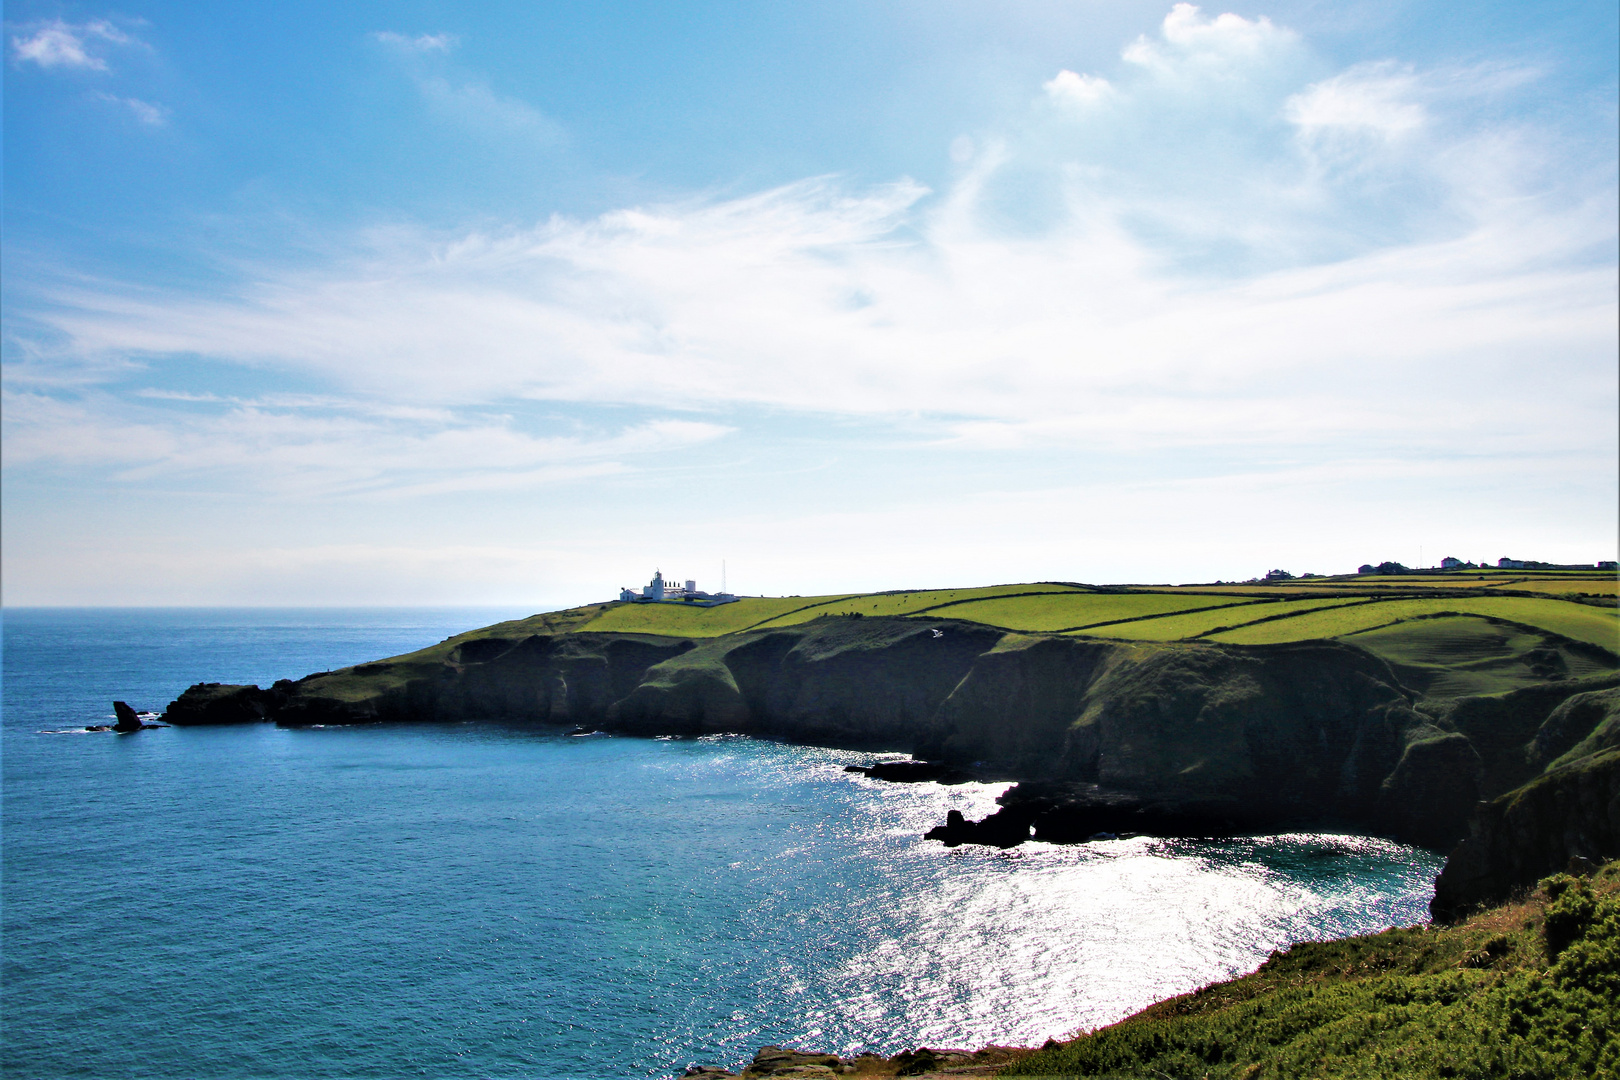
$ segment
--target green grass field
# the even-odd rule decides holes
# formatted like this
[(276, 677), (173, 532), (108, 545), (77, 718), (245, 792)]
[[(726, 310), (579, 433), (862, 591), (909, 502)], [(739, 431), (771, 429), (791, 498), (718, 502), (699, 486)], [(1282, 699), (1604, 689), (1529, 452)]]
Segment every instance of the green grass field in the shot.
[[(711, 637), (739, 631), (820, 604), (835, 604), (846, 597), (834, 596), (819, 597), (743, 598), (734, 603), (707, 608), (677, 604), (615, 604), (575, 629), (596, 632), (641, 633), (693, 637)], [(810, 612), (805, 618), (815, 617)]]
[(1502, 693), (1554, 677), (1577, 678), (1609, 673), (1614, 667), (1583, 651), (1562, 647), (1559, 640), (1528, 628), (1471, 615), (1407, 620), (1395, 625), (1349, 635), (1342, 639), (1380, 655), (1394, 667), (1402, 683), (1429, 696), (1448, 697)]
[(1103, 593), (1069, 592), (1034, 596), (1021, 596), (960, 602), (936, 608), (929, 614), (1029, 632), (1050, 632), (1164, 615), (1196, 609), (1224, 606), (1247, 607), (1255, 602), (1252, 598), (1151, 593)]
[(767, 626), (791, 625), (829, 614), (857, 613), (869, 616), (901, 616), (927, 614), (956, 618), (955, 612), (963, 604), (982, 599), (1018, 596), (1021, 601), (1038, 605), (1047, 597), (1094, 595), (1089, 591), (1059, 584), (1032, 583), (981, 587), (868, 594), (829, 599), (815, 606), (789, 612), (768, 621)]
[[(1364, 602), (1359, 598), (1334, 597), (1267, 601), (1262, 600), (1237, 606), (1224, 606), (1164, 618), (1139, 620), (1078, 631), (1080, 635), (1142, 641), (1171, 641), (1194, 638), (1222, 628), (1235, 627), (1265, 619), (1280, 619), (1328, 607)], [(1219, 603), (1228, 604), (1231, 598), (1223, 598)]]
[(1264, 644), (1313, 639), (1342, 637), (1414, 617), (1444, 613), (1487, 615), (1543, 629), (1620, 653), (1620, 625), (1615, 609), (1551, 599), (1523, 597), (1496, 597), (1391, 599), (1376, 603), (1329, 608), (1287, 619), (1257, 624), (1209, 636), (1209, 640), (1243, 644)]
[(1143, 586), (1154, 591), (1282, 596), (1287, 595), (1303, 596), (1353, 592), (1371, 595), (1395, 592), (1422, 592), (1432, 590), (1496, 590), (1527, 595), (1581, 595), (1612, 598), (1620, 595), (1620, 579), (1612, 574), (1529, 575), (1521, 571), (1486, 571), (1466, 574), (1382, 576), (1370, 575), (1315, 579), (1299, 579), (1277, 583), (1250, 582), (1212, 585)]

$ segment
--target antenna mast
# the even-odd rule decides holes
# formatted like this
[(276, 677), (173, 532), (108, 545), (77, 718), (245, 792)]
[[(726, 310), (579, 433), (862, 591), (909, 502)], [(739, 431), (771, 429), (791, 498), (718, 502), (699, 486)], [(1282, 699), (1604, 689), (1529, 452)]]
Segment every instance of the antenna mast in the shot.
[(722, 559), (722, 586), (721, 593), (723, 594), (727, 592), (726, 568), (726, 561)]

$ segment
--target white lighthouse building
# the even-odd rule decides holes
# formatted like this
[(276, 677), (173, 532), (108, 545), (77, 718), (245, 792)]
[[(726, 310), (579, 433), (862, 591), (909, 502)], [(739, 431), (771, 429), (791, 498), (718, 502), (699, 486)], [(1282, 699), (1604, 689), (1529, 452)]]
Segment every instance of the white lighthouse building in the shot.
[(651, 603), (673, 601), (695, 602), (702, 606), (712, 606), (717, 603), (730, 602), (736, 598), (724, 593), (711, 595), (698, 590), (696, 579), (688, 579), (679, 584), (666, 580), (659, 569), (647, 585), (638, 590), (626, 587), (621, 588), (618, 599), (623, 602)]

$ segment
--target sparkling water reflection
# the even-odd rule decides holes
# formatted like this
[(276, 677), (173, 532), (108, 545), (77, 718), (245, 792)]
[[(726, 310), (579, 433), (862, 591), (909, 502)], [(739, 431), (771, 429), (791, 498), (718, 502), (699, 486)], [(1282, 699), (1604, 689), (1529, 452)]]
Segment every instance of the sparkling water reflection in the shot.
[[(1437, 856), (1379, 840), (1306, 835), (1248, 838), (1219, 844), (1133, 839), (1070, 847), (944, 848), (919, 836), (954, 807), (973, 817), (989, 812), (1000, 785), (885, 785), (842, 770), (869, 755), (727, 737), (692, 741), (582, 738), (480, 725), (287, 731), (256, 727), (80, 737), (39, 735), (41, 729), (95, 721), (106, 711), (107, 684), (54, 673), (53, 657), (73, 656), (69, 671), (118, 664), (118, 631), (86, 618), (42, 630), (6, 617), (4, 1065), (8, 1074), (49, 1076), (664, 1076), (693, 1061), (737, 1062), (768, 1041), (844, 1050), (1034, 1041), (1111, 1021), (1152, 1001), (1252, 967), (1277, 945), (1421, 920)], [(207, 670), (185, 655), (188, 629), (170, 622), (175, 655), (126, 674), (116, 696), (162, 701), (197, 673), (273, 670), (273, 657), (253, 653)], [(289, 633), (307, 653), (322, 629), (316, 620)], [(198, 623), (193, 637), (218, 652), (218, 630)], [(256, 632), (254, 649), (289, 648), (275, 633)]]

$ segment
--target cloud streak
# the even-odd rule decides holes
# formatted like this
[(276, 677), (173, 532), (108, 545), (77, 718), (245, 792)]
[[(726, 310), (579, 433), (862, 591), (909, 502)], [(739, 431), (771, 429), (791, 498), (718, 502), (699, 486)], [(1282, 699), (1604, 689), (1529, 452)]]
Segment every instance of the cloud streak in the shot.
[(127, 108), (137, 122), (148, 127), (162, 127), (167, 124), (170, 110), (166, 107), (131, 97), (122, 97), (112, 94), (100, 93), (96, 96), (101, 100)]
[(108, 72), (110, 68), (104, 57), (98, 54), (104, 45), (127, 46), (140, 43), (135, 38), (107, 20), (92, 20), (82, 23), (69, 23), (59, 18), (45, 22), (32, 24), (10, 38), (13, 63), (34, 65), (42, 69), (57, 69)]
[(124, 482), (195, 482), (209, 487), (247, 484), (267, 495), (323, 498), (366, 494), (393, 497), (460, 491), (514, 490), (627, 471), (635, 461), (684, 450), (724, 437), (731, 429), (705, 420), (654, 419), (609, 432), (539, 435), (528, 433), (506, 416), (368, 405), (330, 399), (227, 400), (213, 395), (149, 393), (140, 397), (216, 407), (187, 412), (161, 411), (103, 394), (91, 394), (74, 401), (17, 390), (7, 394), (4, 450), (8, 467), (53, 472), (90, 469)]

